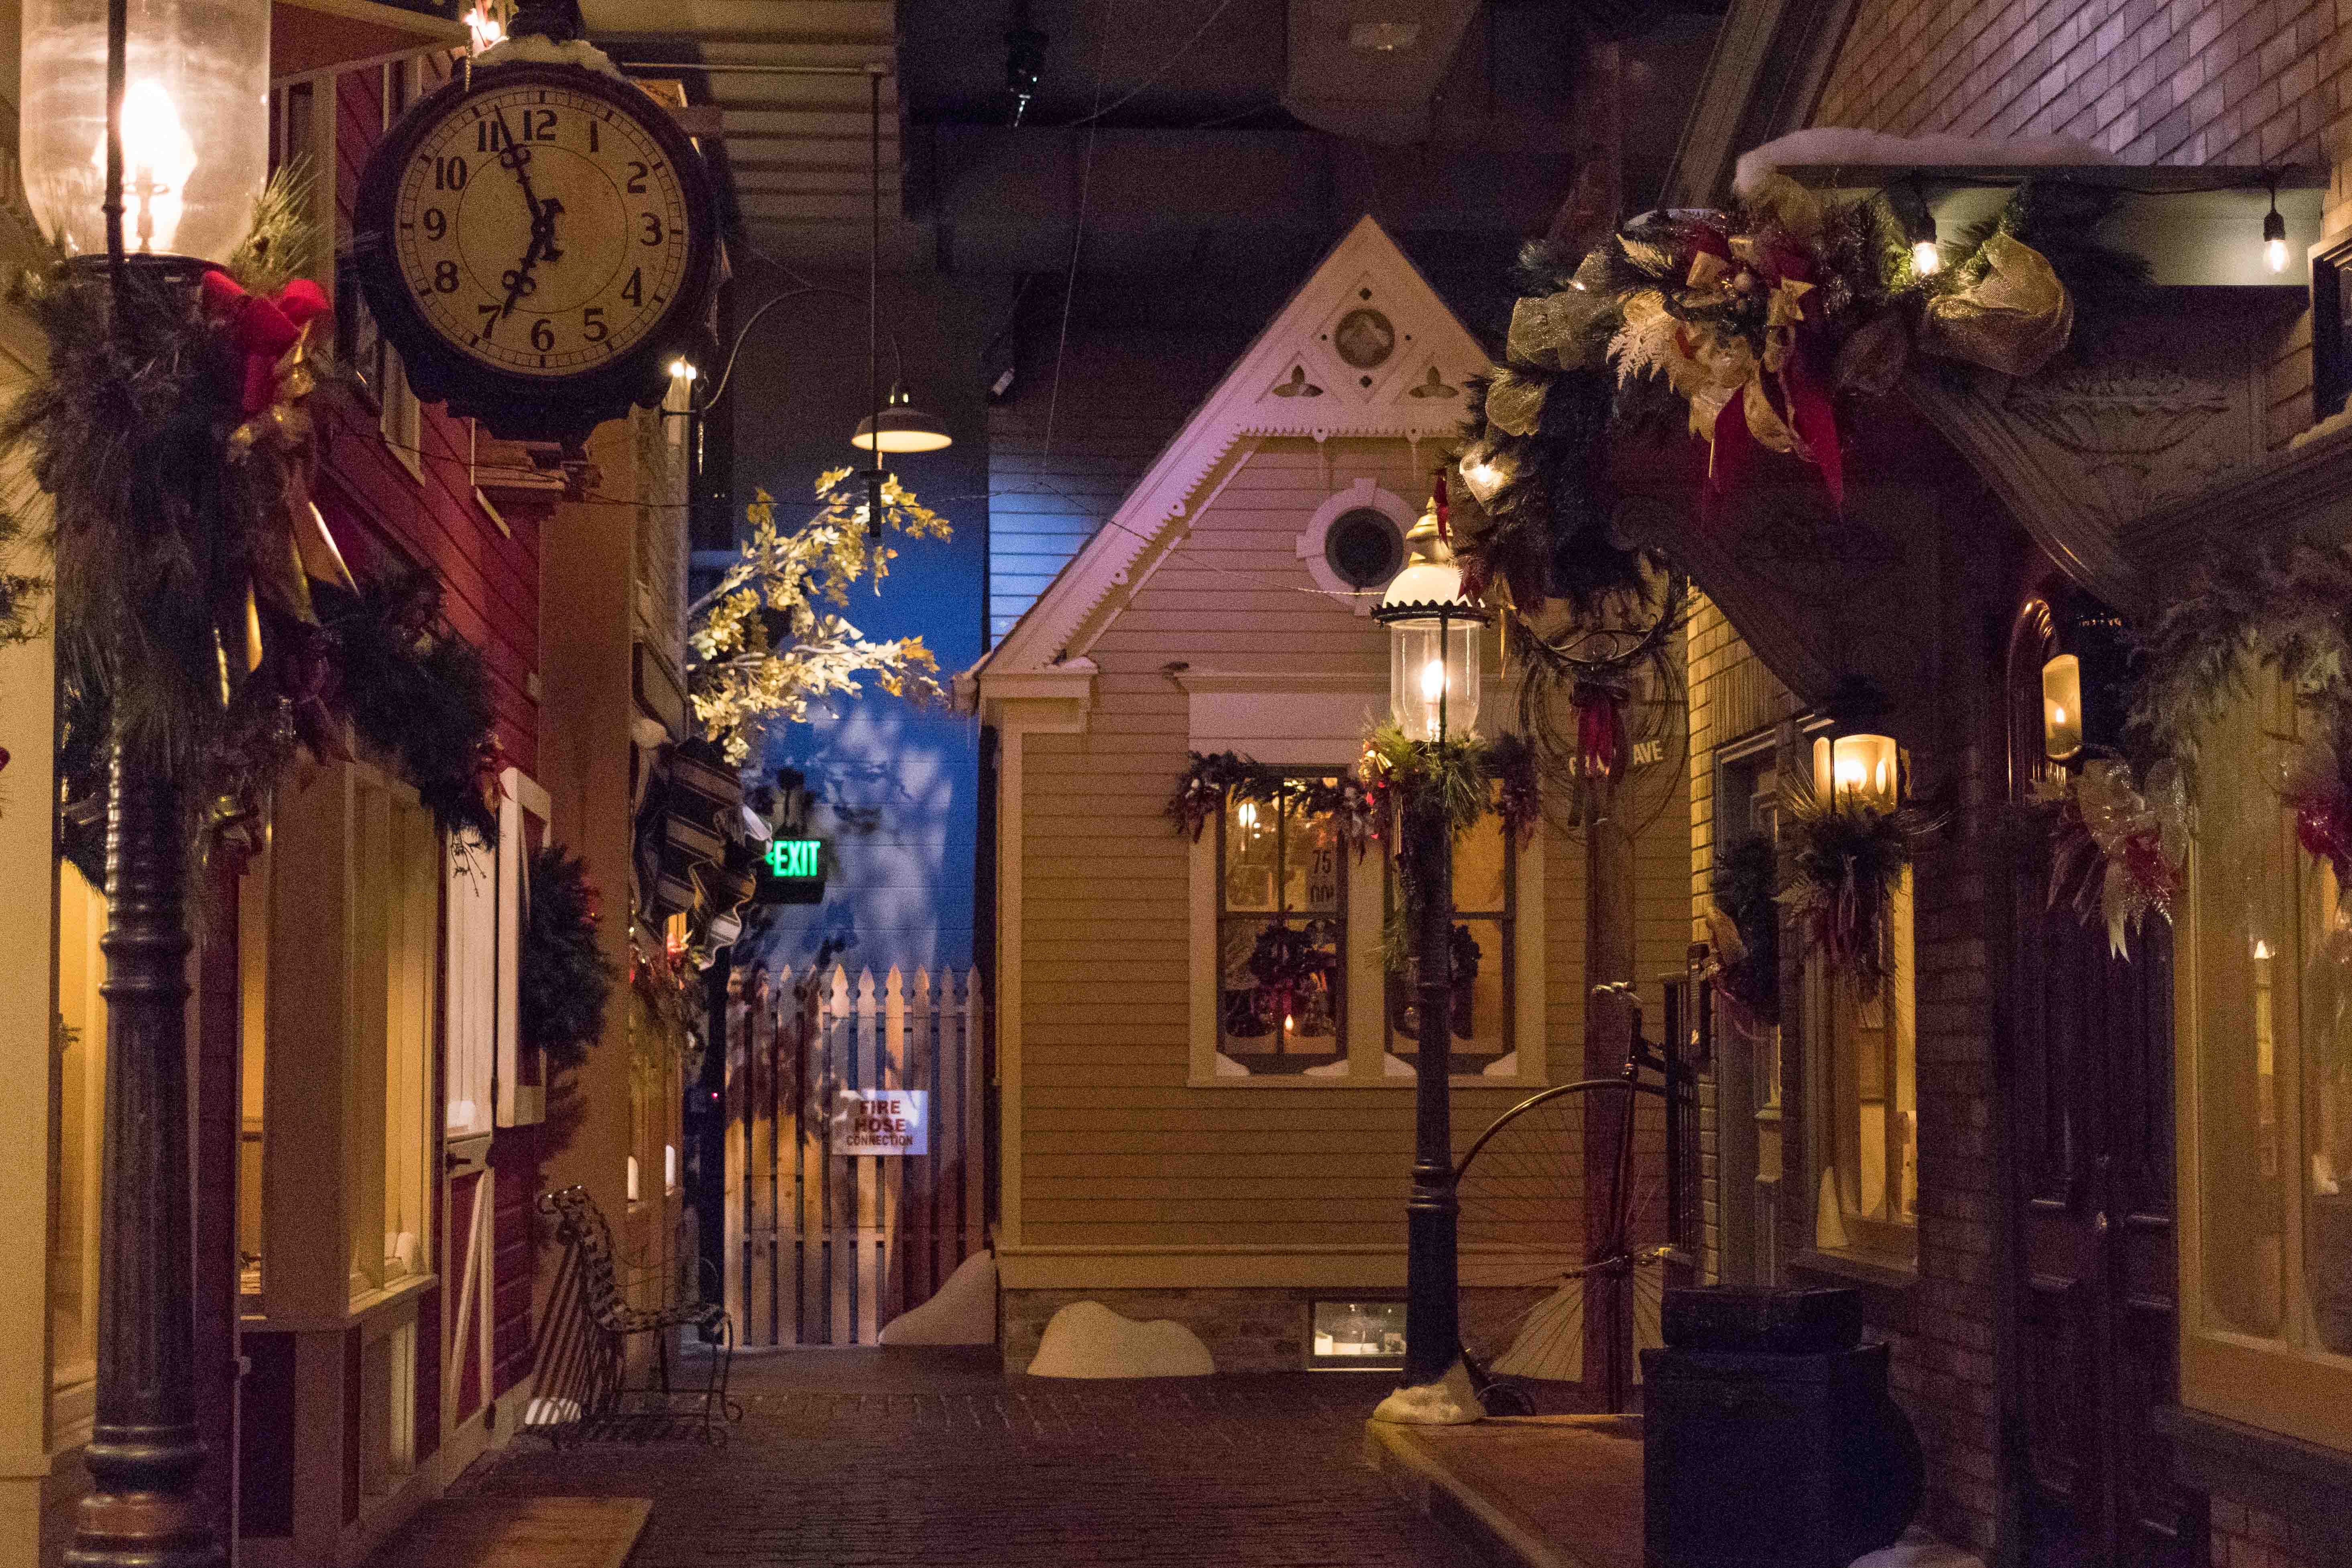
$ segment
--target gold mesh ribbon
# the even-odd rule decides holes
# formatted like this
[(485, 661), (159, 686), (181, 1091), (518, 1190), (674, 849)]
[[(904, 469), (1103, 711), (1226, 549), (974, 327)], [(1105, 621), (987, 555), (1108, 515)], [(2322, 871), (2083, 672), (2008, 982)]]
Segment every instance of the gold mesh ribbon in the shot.
[(2033, 374), (2066, 344), (2073, 322), (2073, 302), (2046, 258), (2032, 247), (1998, 231), (1985, 242), (1981, 251), (1988, 271), (1976, 284), (1929, 302), (1921, 320), (1918, 346), (1925, 352), (1959, 360), (2019, 378)]

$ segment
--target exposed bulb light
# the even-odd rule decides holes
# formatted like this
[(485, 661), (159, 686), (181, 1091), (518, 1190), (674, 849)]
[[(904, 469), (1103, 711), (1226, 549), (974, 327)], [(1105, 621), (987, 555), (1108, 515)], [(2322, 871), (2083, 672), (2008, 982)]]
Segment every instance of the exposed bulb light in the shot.
[(1939, 272), (1942, 263), (1936, 221), (1920, 182), (1915, 175), (1887, 186), (1884, 197), (1907, 244), (1912, 268), (1916, 278), (1925, 279)]
[(1941, 258), (1939, 245), (1934, 239), (1923, 239), (1913, 243), (1911, 256), (1914, 271), (1920, 277), (1932, 276), (1940, 269)]
[(2274, 273), (2284, 273), (2287, 263), (2286, 229), (2283, 215), (2278, 212), (2275, 204), (2275, 187), (2271, 192), (2271, 205), (2263, 222), (2263, 237), (2265, 258), (2269, 270)]
[(1425, 702), (1435, 703), (1444, 693), (1445, 689), (1445, 672), (1443, 658), (1433, 658), (1424, 664), (1420, 679), (1422, 697)]
[(668, 367), (668, 373), (673, 380), (690, 383), (698, 378), (698, 368), (689, 360), (681, 355), (673, 359)]
[(487, 0), (482, 0), (466, 16), (466, 24), (471, 37), (471, 51), (478, 54), (505, 40), (506, 30), (503, 21), (491, 8)]

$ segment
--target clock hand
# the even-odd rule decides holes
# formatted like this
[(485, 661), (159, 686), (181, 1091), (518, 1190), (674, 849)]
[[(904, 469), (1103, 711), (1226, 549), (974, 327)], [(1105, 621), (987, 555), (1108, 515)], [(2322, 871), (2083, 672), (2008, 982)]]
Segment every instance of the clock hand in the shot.
[(532, 269), (543, 253), (549, 232), (535, 221), (530, 243), (518, 267), (509, 275), (512, 280), (499, 317), (501, 321), (509, 316), (520, 297), (535, 289), (536, 284), (531, 275)]

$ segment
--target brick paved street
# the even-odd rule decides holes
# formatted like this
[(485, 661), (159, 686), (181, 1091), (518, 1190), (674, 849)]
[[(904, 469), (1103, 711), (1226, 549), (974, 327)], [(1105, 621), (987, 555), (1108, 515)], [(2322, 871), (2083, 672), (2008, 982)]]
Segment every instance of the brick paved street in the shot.
[(529, 1440), (468, 1478), (462, 1489), (513, 1495), (622, 1494), (654, 1497), (656, 1506), (630, 1568), (895, 1567), (903, 1565), (1147, 1563), (1462, 1568), (1465, 1561), (1393, 1500), (1360, 1460), (1362, 1421), (1386, 1386), (1371, 1375), (1308, 1374), (1108, 1383), (1003, 1378), (992, 1361), (926, 1353), (814, 1350), (738, 1360), (736, 1384), (746, 1415), (725, 1449), (682, 1444), (598, 1445), (558, 1454)]

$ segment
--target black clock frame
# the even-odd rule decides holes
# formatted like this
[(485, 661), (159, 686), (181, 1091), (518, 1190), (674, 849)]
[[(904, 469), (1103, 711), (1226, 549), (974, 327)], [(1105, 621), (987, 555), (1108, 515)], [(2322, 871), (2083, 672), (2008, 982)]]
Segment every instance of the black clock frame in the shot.
[[(715, 198), (707, 169), (689, 138), (660, 103), (633, 85), (585, 68), (537, 62), (518, 62), (472, 70), (420, 100), (387, 133), (372, 154), (358, 188), (350, 257), (380, 329), (400, 352), (408, 382), (421, 398), (445, 403), (452, 414), (478, 418), (497, 437), (510, 439), (565, 439), (583, 437), (599, 423), (659, 402), (668, 388), (667, 360), (692, 342), (703, 325), (718, 245)], [(393, 236), (401, 175), (428, 132), (474, 97), (531, 84), (598, 98), (643, 124), (677, 173), (688, 216), (688, 257), (677, 294), (637, 346), (604, 363), (561, 377), (530, 377), (483, 364), (453, 347), (426, 321), (402, 278)]]

